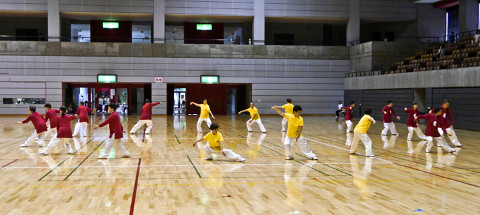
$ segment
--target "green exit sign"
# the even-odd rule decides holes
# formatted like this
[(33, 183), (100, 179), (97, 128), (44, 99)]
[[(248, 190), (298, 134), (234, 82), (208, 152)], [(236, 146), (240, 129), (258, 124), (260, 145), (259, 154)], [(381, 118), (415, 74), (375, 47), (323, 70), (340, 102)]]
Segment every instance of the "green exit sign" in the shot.
[(208, 31), (212, 30), (212, 24), (197, 24), (197, 30)]
[(117, 22), (103, 22), (103, 28), (112, 29), (118, 29), (119, 27), (119, 23)]
[(204, 84), (218, 84), (219, 82), (219, 76), (201, 76), (201, 83)]
[(117, 75), (97, 75), (97, 82), (100, 83), (116, 83), (117, 81)]

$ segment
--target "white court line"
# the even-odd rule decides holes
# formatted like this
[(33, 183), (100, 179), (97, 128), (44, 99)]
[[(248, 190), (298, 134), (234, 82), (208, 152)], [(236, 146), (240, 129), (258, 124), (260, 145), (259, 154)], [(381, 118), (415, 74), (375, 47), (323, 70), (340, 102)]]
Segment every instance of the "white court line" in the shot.
[[(138, 168), (138, 165), (133, 166), (122, 165), (124, 166), (113, 166), (107, 165), (109, 166), (80, 166), (77, 168), (102, 168), (106, 167), (121, 168)], [(181, 165), (171, 164), (173, 165), (143, 165), (140, 167), (191, 167), (191, 164)], [(49, 167), (5, 167), (2, 169), (52, 169)], [(245, 166), (283, 166), (286, 164), (247, 164), (241, 163)], [(194, 165), (197, 166), (206, 167), (213, 166), (211, 167), (226, 166), (235, 166), (238, 164), (225, 164), (217, 165), (219, 164), (215, 165)], [(325, 164), (330, 165), (348, 165), (352, 163), (315, 163), (311, 165), (321, 165)], [(378, 163), (374, 163), (377, 164), (390, 163), (392, 162), (380, 162)]]

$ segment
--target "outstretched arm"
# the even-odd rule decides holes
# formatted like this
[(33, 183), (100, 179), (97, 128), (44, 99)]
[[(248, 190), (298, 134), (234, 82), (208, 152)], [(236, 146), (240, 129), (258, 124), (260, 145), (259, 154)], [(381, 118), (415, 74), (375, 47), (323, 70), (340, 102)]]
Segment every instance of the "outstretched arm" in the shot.
[(376, 120), (375, 122), (374, 118), (370, 117), (369, 120), (372, 121), (373, 124), (376, 124)]
[(211, 111), (210, 109), (209, 112), (209, 113), (214, 120), (215, 118), (212, 112)]
[(200, 107), (200, 105), (194, 102), (191, 102), (190, 105), (194, 105), (198, 107)]
[(285, 117), (285, 114), (279, 110), (277, 106), (273, 106), (272, 109), (273, 110), (275, 110), (280, 116)]
[(247, 112), (248, 109), (245, 109), (239, 112), (237, 113), (240, 114), (246, 112)]
[(196, 146), (197, 143), (202, 141), (204, 139), (202, 138), (201, 138), (197, 140), (193, 143), (193, 146)]

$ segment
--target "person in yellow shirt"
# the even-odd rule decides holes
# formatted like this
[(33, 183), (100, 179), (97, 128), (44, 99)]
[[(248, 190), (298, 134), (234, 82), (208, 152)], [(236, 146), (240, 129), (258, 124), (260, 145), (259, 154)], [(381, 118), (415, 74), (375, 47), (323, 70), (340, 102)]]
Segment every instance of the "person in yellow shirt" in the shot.
[(293, 160), (293, 155), (291, 149), (291, 143), (294, 139), (298, 147), (306, 157), (313, 160), (317, 160), (317, 158), (308, 145), (305, 139), (301, 133), (303, 129), (303, 118), (300, 116), (302, 112), (302, 107), (296, 104), (293, 109), (293, 114), (285, 114), (279, 110), (277, 106), (273, 106), (271, 110), (274, 110), (288, 121), (288, 126), (287, 135), (284, 142), (285, 153), (286, 155), (286, 160)]
[(216, 123), (211, 123), (210, 128), (211, 132), (194, 142), (193, 146), (195, 147), (197, 143), (203, 140), (207, 141), (204, 147), (203, 146), (206, 156), (205, 160), (213, 160), (212, 153), (216, 153), (221, 152), (221, 154), (227, 157), (228, 159), (233, 160), (240, 162), (246, 161), (245, 160), (241, 155), (237, 154), (231, 150), (229, 149), (225, 149), (224, 146), (223, 142), (224, 140), (222, 134), (218, 131), (219, 125)]
[[(289, 98), (286, 99), (286, 104), (285, 104), (282, 106), (278, 106), (278, 108), (281, 108), (285, 109), (285, 114), (293, 114), (293, 109), (294, 105), (292, 104), (292, 100)], [(288, 121), (287, 119), (283, 118), (281, 124), (282, 122), (282, 130), (280, 131), (285, 132), (286, 130), (286, 128)]]
[(209, 128), (210, 127), (212, 123), (209, 117), (209, 113), (211, 115), (214, 120), (215, 118), (213, 115), (207, 102), (207, 101), (206, 97), (203, 101), (203, 104), (198, 104), (194, 102), (191, 102), (190, 105), (194, 105), (201, 108), (200, 116), (197, 122), (197, 132), (203, 132), (201, 125), (204, 120), (207, 124)]
[(360, 141), (361, 140), (365, 146), (365, 156), (371, 157), (375, 157), (372, 153), (372, 142), (367, 133), (372, 123), (375, 124), (376, 122), (370, 115), (372, 111), (370, 109), (366, 109), (365, 111), (365, 115), (364, 115), (356, 126), (354, 130), (354, 135), (352, 143), (350, 150), (350, 154), (356, 154), (357, 148)]
[(247, 128), (248, 132), (253, 132), (253, 131), (252, 127), (253, 123), (257, 123), (260, 129), (263, 133), (266, 133), (266, 130), (261, 121), (260, 116), (256, 107), (254, 107), (254, 103), (252, 101), (250, 104), (250, 108), (243, 110), (238, 113), (239, 114), (246, 112), (249, 112), (251, 117), (246, 123)]

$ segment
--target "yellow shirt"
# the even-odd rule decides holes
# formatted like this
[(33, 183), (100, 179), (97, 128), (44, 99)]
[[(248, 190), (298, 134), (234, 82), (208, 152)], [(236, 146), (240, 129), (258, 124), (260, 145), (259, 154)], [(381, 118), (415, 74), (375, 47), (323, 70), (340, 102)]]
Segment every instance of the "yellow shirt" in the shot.
[[(260, 118), (260, 116), (258, 112), (258, 109), (256, 107), (252, 107), (254, 108), (250, 108), (246, 110), (250, 113), (251, 118), (254, 120), (256, 120)], [(254, 118), (254, 117), (256, 114), (257, 116)]]
[(200, 107), (201, 109), (200, 118), (205, 119), (209, 118), (209, 115), (210, 109), (208, 104), (201, 104)]
[(370, 119), (372, 118), (369, 115), (365, 114), (361, 119), (357, 125), (356, 126), (354, 130), (355, 133), (366, 134), (369, 129), (371, 125), (372, 121)]
[(285, 109), (285, 114), (293, 114), (293, 111), (294, 105), (290, 103), (288, 103), (284, 105), (281, 107)]
[(223, 137), (221, 133), (219, 132), (215, 135), (211, 132), (209, 133), (203, 137), (204, 140), (208, 142), (209, 146), (216, 151), (221, 151), (221, 147), (220, 145), (222, 141), (223, 143)]
[[(288, 121), (288, 125), (287, 136), (291, 138), (296, 138), (299, 131), (299, 126), (303, 126), (303, 119), (301, 116), (297, 117), (296, 117), (292, 114), (285, 114), (285, 119), (289, 120)], [(301, 133), (299, 137), (302, 137)]]

